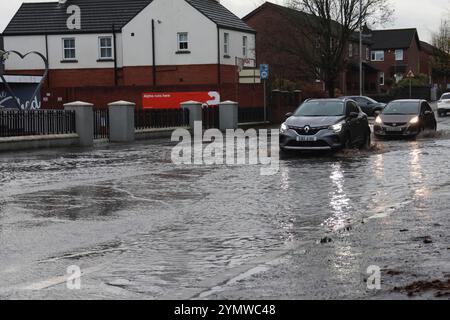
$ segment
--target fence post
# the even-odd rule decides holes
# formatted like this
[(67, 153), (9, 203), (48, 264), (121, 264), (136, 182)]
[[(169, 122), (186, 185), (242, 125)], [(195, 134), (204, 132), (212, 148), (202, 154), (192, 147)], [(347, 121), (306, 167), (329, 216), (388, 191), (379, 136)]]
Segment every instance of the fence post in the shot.
[(93, 104), (84, 102), (79, 101), (75, 102), (64, 104), (64, 110), (71, 111), (75, 111), (76, 132), (79, 136), (80, 140), (80, 146), (88, 147), (93, 146), (94, 142), (94, 127)]
[(184, 102), (180, 105), (182, 109), (187, 109), (189, 112), (189, 125), (192, 130), (194, 130), (195, 121), (196, 122), (202, 122), (203, 120), (203, 114), (202, 103), (194, 101), (186, 101), (188, 102)]
[(220, 126), (220, 130), (235, 129), (239, 128), (238, 127), (238, 102), (226, 101), (219, 104), (220, 122), (219, 120)]
[(109, 133), (111, 142), (133, 142), (135, 139), (135, 103), (124, 101), (118, 101), (108, 104), (109, 112)]

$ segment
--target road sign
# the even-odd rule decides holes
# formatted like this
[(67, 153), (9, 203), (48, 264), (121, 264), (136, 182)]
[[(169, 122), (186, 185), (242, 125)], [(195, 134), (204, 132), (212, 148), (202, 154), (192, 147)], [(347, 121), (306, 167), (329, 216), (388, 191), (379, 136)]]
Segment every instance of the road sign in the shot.
[(406, 77), (409, 78), (414, 78), (415, 76), (412, 70), (410, 70), (407, 75)]
[(262, 80), (268, 80), (269, 78), (269, 65), (267, 64), (261, 64), (260, 67), (260, 75)]

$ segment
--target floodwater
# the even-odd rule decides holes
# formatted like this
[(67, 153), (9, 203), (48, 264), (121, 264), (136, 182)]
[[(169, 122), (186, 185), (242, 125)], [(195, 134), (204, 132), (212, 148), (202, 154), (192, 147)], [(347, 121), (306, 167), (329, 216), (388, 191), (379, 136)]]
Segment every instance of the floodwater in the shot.
[[(448, 298), (445, 284), (450, 278), (450, 208), (448, 199), (450, 192), (450, 118), (440, 119), (437, 134), (424, 136), (414, 141), (376, 141), (371, 151), (349, 151), (330, 156), (291, 157), (281, 160), (279, 174), (272, 176), (260, 176), (260, 166), (174, 166), (170, 160), (172, 144), (167, 140), (148, 141), (127, 145), (111, 145), (89, 150), (68, 149), (7, 153), (0, 154), (0, 299), (325, 299)], [(79, 291), (67, 288), (67, 269), (77, 265), (83, 273)], [(376, 290), (367, 289), (370, 265), (381, 269), (381, 287)], [(443, 288), (420, 288), (412, 295), (407, 286), (419, 282), (441, 281)]]

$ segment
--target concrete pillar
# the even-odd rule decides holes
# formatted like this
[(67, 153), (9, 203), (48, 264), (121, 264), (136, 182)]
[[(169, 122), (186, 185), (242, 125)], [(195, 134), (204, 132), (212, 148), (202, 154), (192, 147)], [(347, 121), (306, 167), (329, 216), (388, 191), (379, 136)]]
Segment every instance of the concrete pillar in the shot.
[(64, 104), (64, 110), (71, 111), (75, 111), (76, 131), (79, 136), (80, 140), (80, 146), (88, 147), (93, 146), (94, 142), (94, 123), (93, 104), (79, 101), (75, 102)]
[(238, 127), (238, 102), (226, 101), (219, 104), (220, 122), (219, 120), (220, 126), (220, 130), (235, 129), (239, 128)]
[(135, 103), (124, 101), (119, 101), (108, 104), (109, 112), (109, 133), (111, 142), (133, 142), (135, 139)]
[(199, 121), (203, 121), (203, 114), (202, 103), (194, 101), (186, 101), (188, 102), (184, 102), (180, 105), (182, 109), (186, 109), (189, 110), (189, 124), (191, 129), (194, 130), (194, 128), (195, 122)]

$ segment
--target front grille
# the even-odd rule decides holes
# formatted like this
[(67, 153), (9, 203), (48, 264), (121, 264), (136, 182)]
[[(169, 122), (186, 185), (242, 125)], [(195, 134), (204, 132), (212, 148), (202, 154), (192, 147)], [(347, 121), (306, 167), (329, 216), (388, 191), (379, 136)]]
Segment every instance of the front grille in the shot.
[(385, 123), (386, 126), (395, 127), (401, 127), (406, 125), (407, 123), (405, 122), (403, 123)]
[(329, 147), (329, 145), (324, 141), (309, 142), (303, 141), (305, 142), (301, 142), (291, 141), (293, 142), (289, 142), (287, 146), (290, 147), (312, 147), (310, 148), (319, 147)]
[(300, 128), (298, 127), (290, 127), (290, 129), (294, 130), (297, 134), (302, 135), (311, 136), (315, 135), (322, 130), (329, 128), (327, 127), (323, 127), (309, 128), (311, 129), (307, 132), (305, 131), (305, 127)]

